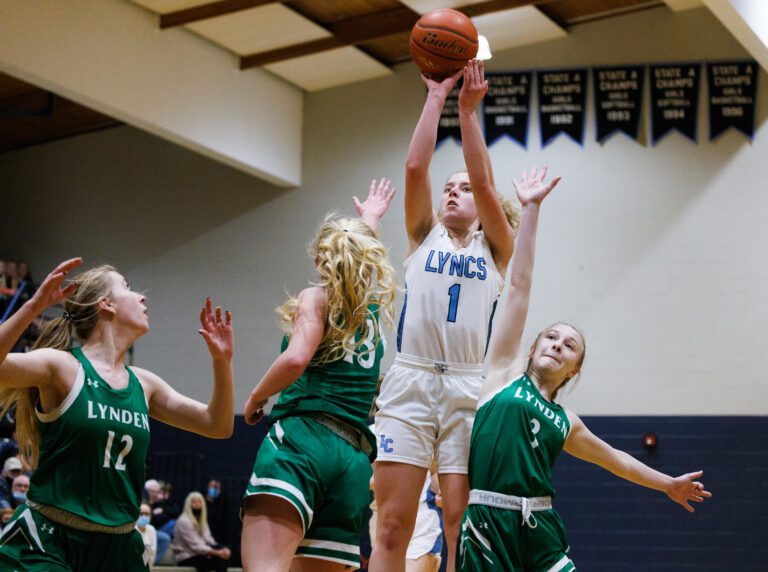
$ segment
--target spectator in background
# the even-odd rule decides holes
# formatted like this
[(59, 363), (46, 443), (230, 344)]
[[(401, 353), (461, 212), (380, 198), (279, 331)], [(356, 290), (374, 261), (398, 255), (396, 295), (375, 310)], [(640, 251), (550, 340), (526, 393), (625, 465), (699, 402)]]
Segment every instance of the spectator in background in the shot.
[(206, 489), (205, 501), (209, 526), (213, 535), (224, 543), (228, 543), (229, 539), (226, 533), (226, 516), (221, 495), (221, 484), (219, 480), (215, 479), (209, 479)]
[(5, 460), (0, 480), (0, 508), (15, 508), (16, 504), (13, 502), (12, 485), (15, 478), (22, 474), (22, 465), (18, 457), (13, 456)]
[(3, 315), (12, 295), (9, 285), (9, 279), (7, 275), (7, 269), (5, 260), (0, 260), (0, 317)]
[(181, 566), (193, 566), (199, 572), (209, 571), (220, 572), (225, 572), (231, 553), (230, 549), (216, 542), (210, 531), (207, 520), (207, 514), (206, 503), (203, 495), (197, 492), (191, 492), (186, 498), (183, 511), (176, 524), (172, 546), (177, 564)]
[(34, 289), (35, 284), (30, 272), (27, 262), (23, 260), (19, 260), (17, 264), (18, 266), (18, 277), (21, 282), (26, 281), (30, 288)]
[(166, 552), (170, 544), (173, 534), (173, 530), (180, 511), (176, 505), (172, 504), (162, 483), (154, 479), (151, 479), (145, 482), (145, 489), (151, 510), (151, 523), (157, 532), (157, 551), (154, 564), (159, 564)]
[(36, 290), (36, 287), (30, 273), (28, 263), (22, 259), (17, 262), (17, 272), (19, 285), (20, 289), (23, 285), (23, 290), (16, 305), (17, 308), (22, 306), (27, 301), (31, 298)]
[(141, 535), (144, 543), (146, 559), (151, 571), (154, 567), (154, 563), (157, 552), (157, 532), (154, 526), (150, 525), (151, 515), (151, 507), (146, 503), (142, 503), (140, 506), (139, 516), (136, 523), (136, 528)]
[(4, 529), (14, 512), (14, 509), (10, 508), (2, 508), (0, 511), (0, 533)]
[[(33, 282), (29, 272), (29, 268), (25, 260), (16, 262), (8, 262), (9, 271), (8, 275), (12, 285), (12, 294), (7, 297), (5, 309), (0, 310), (0, 321), (8, 318), (32, 298), (36, 290), (36, 286)], [(23, 333), (11, 351), (24, 353), (30, 351), (38, 337), (44, 324), (41, 318), (36, 318)], [(13, 286), (14, 281), (17, 285)]]
[(6, 460), (10, 457), (14, 457), (18, 455), (19, 449), (15, 434), (16, 429), (15, 424), (15, 410), (11, 409), (4, 415), (0, 418), (0, 467), (3, 467)]
[(0, 260), (0, 295), (7, 295), (9, 294), (8, 290), (10, 290), (10, 279), (7, 272), (7, 264), (4, 260)]
[(18, 264), (14, 261), (6, 261), (5, 266), (5, 281), (4, 288), (0, 291), (8, 296), (8, 303), (15, 294), (19, 286), (18, 273)]
[(25, 503), (30, 484), (30, 480), (28, 476), (22, 473), (13, 479), (11, 490), (12, 499), (14, 504), (12, 508), (16, 508)]

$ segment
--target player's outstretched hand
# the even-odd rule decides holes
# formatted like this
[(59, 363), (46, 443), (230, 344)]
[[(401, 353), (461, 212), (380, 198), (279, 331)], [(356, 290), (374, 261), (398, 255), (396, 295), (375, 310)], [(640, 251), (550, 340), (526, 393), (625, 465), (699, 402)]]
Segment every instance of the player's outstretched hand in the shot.
[(232, 317), (229, 311), (223, 312), (221, 307), (217, 306), (214, 311), (212, 304), (211, 298), (207, 298), (205, 305), (200, 313), (200, 319), (201, 327), (198, 331), (204, 339), (207, 345), (213, 359), (220, 359), (231, 360), (234, 353), (234, 337), (232, 323)]
[(49, 307), (61, 302), (70, 296), (75, 292), (76, 286), (73, 282), (63, 288), (62, 285), (68, 272), (78, 267), (83, 263), (82, 258), (76, 257), (62, 262), (47, 275), (32, 298), (30, 299), (29, 303), (38, 315)]
[(682, 475), (673, 479), (672, 484), (666, 492), (670, 499), (684, 507), (688, 512), (695, 512), (695, 508), (688, 503), (690, 502), (702, 503), (706, 498), (710, 498), (712, 494), (704, 489), (704, 484), (695, 480), (703, 476), (703, 470)]
[(488, 83), (484, 76), (484, 66), (483, 62), (475, 59), (470, 59), (463, 71), (464, 81), (460, 91), (458, 103), (460, 110), (473, 113), (488, 91)]
[(529, 172), (523, 172), (522, 176), (519, 180), (515, 178), (512, 182), (517, 194), (518, 199), (523, 207), (530, 203), (540, 204), (544, 199), (555, 187), (560, 182), (561, 178), (557, 177), (553, 179), (548, 183), (544, 182), (547, 172), (547, 167), (545, 166), (539, 170), (535, 167)]
[(389, 179), (382, 177), (378, 183), (374, 178), (371, 182), (369, 193), (365, 201), (361, 203), (357, 197), (353, 195), (353, 202), (356, 210), (360, 216), (367, 224), (376, 223), (382, 218), (387, 211), (396, 192)]

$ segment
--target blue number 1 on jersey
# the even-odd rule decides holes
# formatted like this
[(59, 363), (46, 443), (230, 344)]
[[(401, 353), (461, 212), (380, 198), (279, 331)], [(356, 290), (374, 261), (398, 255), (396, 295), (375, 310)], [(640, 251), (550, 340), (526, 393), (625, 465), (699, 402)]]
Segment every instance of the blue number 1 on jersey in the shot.
[(456, 322), (456, 317), (458, 304), (460, 293), (461, 286), (458, 282), (449, 288), (448, 292), (450, 296), (450, 301), (447, 319), (447, 321), (452, 322)]

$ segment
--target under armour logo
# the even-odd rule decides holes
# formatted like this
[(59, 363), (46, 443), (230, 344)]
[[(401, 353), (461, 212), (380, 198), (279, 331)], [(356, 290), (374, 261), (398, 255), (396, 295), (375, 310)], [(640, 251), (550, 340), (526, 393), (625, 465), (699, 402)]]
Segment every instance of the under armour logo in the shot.
[(379, 447), (386, 453), (391, 453), (395, 450), (389, 446), (395, 441), (391, 438), (387, 438), (385, 434), (380, 434), (380, 440)]
[(42, 532), (46, 533), (53, 533), (55, 529), (54, 528), (52, 525), (43, 524), (41, 527)]
[(92, 387), (97, 388), (99, 387), (99, 382), (97, 381), (93, 381), (89, 379), (88, 378), (87, 385)]

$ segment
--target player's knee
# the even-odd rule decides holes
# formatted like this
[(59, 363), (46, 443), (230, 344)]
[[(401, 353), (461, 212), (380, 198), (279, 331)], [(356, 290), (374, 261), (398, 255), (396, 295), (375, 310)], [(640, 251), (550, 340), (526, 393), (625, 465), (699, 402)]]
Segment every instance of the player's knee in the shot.
[(444, 528), (453, 530), (458, 528), (462, 519), (464, 514), (464, 510), (447, 510), (443, 509), (443, 520)]
[(376, 545), (386, 551), (397, 550), (406, 547), (411, 536), (413, 527), (403, 515), (394, 515), (386, 516), (380, 515), (378, 523)]

